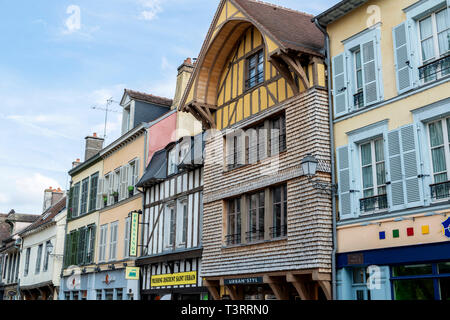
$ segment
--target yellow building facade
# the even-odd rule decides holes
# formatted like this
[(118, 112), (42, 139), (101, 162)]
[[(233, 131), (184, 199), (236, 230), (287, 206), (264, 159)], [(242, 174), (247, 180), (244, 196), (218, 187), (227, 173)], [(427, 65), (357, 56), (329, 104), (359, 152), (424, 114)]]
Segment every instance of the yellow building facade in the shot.
[(448, 277), (446, 269), (450, 257), (446, 253), (449, 239), (445, 232), (449, 217), (450, 155), (449, 149), (450, 127), (450, 50), (450, 15), (447, 1), (437, 0), (418, 1), (414, 0), (373, 0), (369, 1), (343, 1), (314, 18), (325, 29), (329, 38), (329, 56), (331, 63), (332, 102), (334, 113), (334, 140), (336, 155), (336, 174), (338, 182), (337, 263), (337, 298), (346, 300), (369, 299), (447, 299)]

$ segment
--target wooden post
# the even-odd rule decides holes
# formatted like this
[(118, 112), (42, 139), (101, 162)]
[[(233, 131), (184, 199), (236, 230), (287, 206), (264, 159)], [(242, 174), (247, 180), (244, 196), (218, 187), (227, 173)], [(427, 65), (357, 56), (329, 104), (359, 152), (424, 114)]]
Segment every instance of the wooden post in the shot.
[(221, 300), (219, 292), (217, 289), (217, 281), (212, 281), (204, 279), (203, 280), (204, 286), (208, 288), (208, 290), (215, 301), (216, 300)]
[(302, 301), (303, 300), (311, 300), (311, 295), (310, 290), (307, 285), (304, 277), (302, 278), (299, 276), (292, 274), (287, 274), (286, 278), (287, 282), (290, 282), (294, 286), (298, 293)]
[(270, 276), (265, 275), (263, 278), (265, 283), (269, 284), (277, 299), (280, 300), (288, 300), (289, 298), (289, 293), (286, 287), (285, 283), (282, 282), (282, 281)]

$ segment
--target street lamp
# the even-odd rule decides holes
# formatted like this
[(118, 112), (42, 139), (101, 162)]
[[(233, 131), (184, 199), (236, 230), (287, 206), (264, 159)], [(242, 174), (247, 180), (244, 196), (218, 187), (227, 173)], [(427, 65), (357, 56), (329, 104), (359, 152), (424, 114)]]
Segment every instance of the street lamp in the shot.
[(53, 254), (53, 251), (54, 247), (52, 243), (50, 242), (49, 242), (46, 247), (46, 249), (48, 253), (50, 256), (59, 257), (63, 257), (63, 254)]
[(337, 185), (334, 185), (328, 182), (316, 179), (312, 180), (316, 175), (319, 162), (314, 155), (309, 154), (304, 158), (302, 159), (301, 164), (302, 169), (303, 173), (308, 179), (312, 184), (314, 188), (325, 192), (332, 195), (336, 193), (337, 189)]

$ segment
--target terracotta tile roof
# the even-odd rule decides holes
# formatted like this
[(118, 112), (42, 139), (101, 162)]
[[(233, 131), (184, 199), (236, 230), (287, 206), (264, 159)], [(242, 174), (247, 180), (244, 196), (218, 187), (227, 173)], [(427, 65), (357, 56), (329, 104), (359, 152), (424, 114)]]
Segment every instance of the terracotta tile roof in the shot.
[(260, 1), (252, 0), (233, 0), (240, 6), (258, 23), (262, 26), (287, 48), (308, 53), (323, 55), (323, 50), (325, 38), (323, 34), (315, 25), (312, 21), (313, 15)]
[(62, 198), (55, 204), (51, 207), (46, 210), (36, 221), (27, 227), (23, 230), (19, 232), (20, 236), (31, 231), (35, 229), (52, 221), (56, 215), (62, 211), (66, 206), (66, 198), (65, 196)]
[(169, 107), (172, 105), (173, 101), (174, 100), (170, 99), (141, 92), (128, 89), (125, 89), (125, 94), (127, 94), (133, 99), (134, 99), (147, 102), (165, 106)]

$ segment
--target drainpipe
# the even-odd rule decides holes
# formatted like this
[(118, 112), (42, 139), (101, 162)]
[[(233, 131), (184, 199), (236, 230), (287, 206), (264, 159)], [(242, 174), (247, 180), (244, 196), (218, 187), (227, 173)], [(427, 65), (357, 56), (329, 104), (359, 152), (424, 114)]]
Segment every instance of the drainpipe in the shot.
[[(323, 28), (315, 17), (313, 20), (315, 24), (318, 28), (325, 36), (325, 43), (326, 59), (325, 63), (327, 67), (328, 73), (327, 81), (329, 114), (330, 139), (331, 155), (331, 182), (333, 186), (336, 184), (335, 161), (334, 125), (333, 120), (333, 109), (331, 99), (332, 95), (331, 88), (331, 77), (330, 48), (330, 41), (329, 36), (327, 32), (324, 27)], [(336, 213), (336, 194), (332, 190), (332, 226), (333, 240), (332, 261), (332, 299), (337, 301), (336, 290), (336, 254), (337, 250), (336, 221), (337, 216)]]

